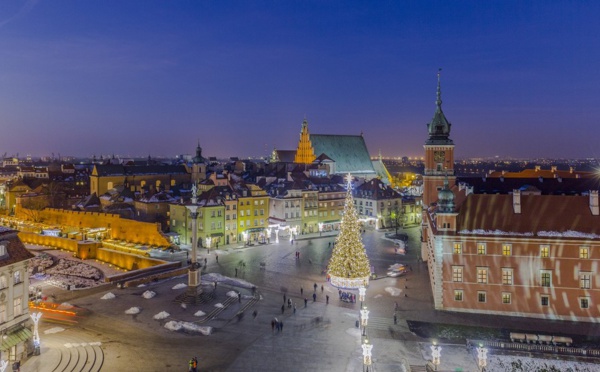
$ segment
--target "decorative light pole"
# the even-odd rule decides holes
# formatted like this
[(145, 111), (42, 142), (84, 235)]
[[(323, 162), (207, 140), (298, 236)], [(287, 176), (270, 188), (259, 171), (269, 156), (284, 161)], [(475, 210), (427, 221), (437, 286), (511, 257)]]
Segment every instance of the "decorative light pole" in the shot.
[(201, 285), (200, 266), (197, 261), (197, 248), (198, 244), (197, 227), (198, 208), (197, 201), (197, 189), (195, 183), (192, 187), (192, 194), (191, 203), (185, 206), (190, 212), (190, 216), (192, 220), (192, 239), (191, 260), (191, 264), (188, 271), (188, 295), (194, 298), (193, 303), (201, 291)]
[(39, 335), (38, 328), (39, 319), (41, 318), (42, 314), (41, 312), (35, 312), (30, 314), (31, 319), (33, 320), (34, 326), (33, 342), (34, 346), (34, 355), (40, 355), (40, 339)]
[(318, 222), (318, 226), (320, 235), (321, 237), (322, 235), (323, 226), (324, 224), (320, 222), (319, 224)]
[(487, 355), (488, 349), (483, 347), (483, 345), (480, 345), (480, 346), (476, 348), (478, 359), (478, 365), (481, 371), (483, 371), (487, 365)]
[(242, 232), (242, 233), (244, 241), (244, 245), (247, 245), (248, 243), (247, 238), (248, 240), (248, 233), (249, 232), (246, 231)]
[(210, 249), (211, 248), (212, 238), (213, 237), (206, 237), (206, 241), (207, 249)]
[(275, 229), (275, 243), (279, 243), (279, 237), (278, 239), (279, 232), (279, 228)]
[(359, 288), (359, 299), (361, 303), (361, 307), (362, 307), (364, 299), (365, 299), (366, 292), (366, 288), (363, 286)]
[(360, 310), (361, 316), (361, 324), (363, 328), (363, 336), (366, 336), (366, 329), (368, 322), (369, 311), (368, 311), (366, 306), (365, 305), (361, 311)]
[(372, 357), (371, 359), (373, 345), (369, 344), (369, 340), (365, 339), (363, 345), (362, 343), (363, 355), (363, 366), (366, 367), (366, 372), (368, 372), (369, 371), (369, 367), (372, 363)]
[(439, 346), (434, 342), (432, 346), (431, 345), (432, 357), (432, 363), (434, 366), (434, 370), (437, 371), (437, 367), (440, 365), (441, 351), (441, 346)]

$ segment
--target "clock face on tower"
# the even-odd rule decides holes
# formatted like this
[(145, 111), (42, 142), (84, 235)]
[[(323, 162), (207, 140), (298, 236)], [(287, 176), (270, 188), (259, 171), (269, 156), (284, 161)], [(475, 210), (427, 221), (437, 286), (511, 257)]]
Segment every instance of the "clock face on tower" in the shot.
[(434, 151), (434, 161), (437, 162), (444, 162), (445, 160), (445, 152), (443, 151)]

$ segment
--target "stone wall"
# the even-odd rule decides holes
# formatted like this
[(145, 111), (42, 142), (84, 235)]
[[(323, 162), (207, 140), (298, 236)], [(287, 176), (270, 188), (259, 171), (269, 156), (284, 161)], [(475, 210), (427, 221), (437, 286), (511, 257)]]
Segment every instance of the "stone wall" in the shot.
[[(47, 225), (54, 225), (59, 228), (63, 227), (82, 228), (106, 228), (110, 229), (110, 239), (121, 240), (137, 244), (161, 247), (166, 247), (170, 246), (169, 241), (160, 232), (160, 224), (154, 223), (148, 223), (131, 220), (122, 219), (119, 215), (95, 212), (82, 212), (47, 208), (39, 212), (41, 222)], [(27, 215), (18, 209), (15, 216), (23, 219), (27, 219)]]

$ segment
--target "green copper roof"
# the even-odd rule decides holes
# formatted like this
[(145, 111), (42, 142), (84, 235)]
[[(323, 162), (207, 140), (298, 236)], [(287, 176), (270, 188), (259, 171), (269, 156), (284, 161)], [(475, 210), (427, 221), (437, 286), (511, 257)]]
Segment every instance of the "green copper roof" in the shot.
[(311, 134), (310, 137), (314, 150), (315, 155), (318, 156), (325, 154), (335, 162), (336, 173), (341, 174), (349, 173), (358, 174), (375, 174), (375, 173), (366, 144), (363, 137), (359, 135), (327, 135)]

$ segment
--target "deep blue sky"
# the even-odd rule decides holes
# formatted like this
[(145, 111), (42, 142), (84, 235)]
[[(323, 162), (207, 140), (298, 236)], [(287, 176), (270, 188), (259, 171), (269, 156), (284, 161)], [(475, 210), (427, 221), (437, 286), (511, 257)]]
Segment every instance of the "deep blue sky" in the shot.
[(427, 124), (434, 112), (437, 68), (442, 67), (443, 109), (452, 125), (457, 157), (511, 156), (516, 157), (598, 157), (600, 133), (600, 4), (590, 1), (359, 1), (90, 1), (0, 1), (0, 153), (83, 155), (101, 154), (146, 155), (171, 155), (193, 152), (198, 138), (206, 156), (261, 156), (273, 149), (293, 149), (297, 144), (302, 120), (306, 114), (312, 134), (357, 134), (363, 131), (371, 154), (381, 149), (384, 156), (422, 156)]

